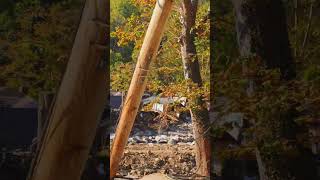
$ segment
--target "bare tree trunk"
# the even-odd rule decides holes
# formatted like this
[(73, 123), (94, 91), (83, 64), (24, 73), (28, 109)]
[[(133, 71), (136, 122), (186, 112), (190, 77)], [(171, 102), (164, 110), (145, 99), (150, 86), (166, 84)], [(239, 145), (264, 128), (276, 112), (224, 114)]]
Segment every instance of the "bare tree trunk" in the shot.
[(52, 93), (40, 93), (39, 97), (38, 108), (38, 119), (37, 136), (37, 146), (38, 146), (41, 139), (43, 133), (45, 129), (44, 128), (44, 127), (47, 122), (48, 117), (51, 105), (54, 97)]
[[(249, 57), (255, 54), (265, 63), (267, 67), (271, 69), (276, 68), (280, 69), (282, 80), (287, 81), (295, 78), (295, 66), (289, 42), (286, 18), (284, 6), (282, 0), (269, 0), (265, 1), (255, 0), (248, 1), (244, 0), (232, 0), (234, 7), (236, 19), (236, 26), (239, 48), (241, 56), (245, 57)], [(313, 163), (307, 150), (297, 144), (296, 134), (297, 130), (295, 125), (293, 107), (286, 110), (277, 111), (277, 107), (271, 107), (268, 112), (263, 114), (265, 120), (261, 123), (257, 124), (258, 129), (270, 132), (277, 135), (264, 136), (262, 131), (255, 134), (257, 139), (257, 146), (256, 155), (260, 173), (260, 179), (265, 180), (280, 180), (295, 179), (299, 180), (306, 179), (315, 179)], [(293, 158), (279, 151), (271, 157), (266, 150), (268, 146), (269, 141), (273, 142), (279, 139), (278, 134), (284, 140), (291, 142), (295, 142), (291, 145), (299, 152), (299, 156)], [(282, 128), (277, 129), (273, 129), (270, 123), (275, 123)], [(281, 114), (281, 118), (274, 120), (276, 118), (274, 113)]]
[(298, 9), (298, 0), (294, 0), (294, 46), (295, 44), (294, 51), (294, 57), (297, 57), (297, 39), (298, 27), (297, 29), (298, 21), (297, 13)]
[[(247, 14), (244, 13), (244, 1), (240, 0), (232, 0), (233, 5), (234, 9), (236, 26), (237, 38), (238, 45), (239, 51), (241, 56), (246, 58), (252, 55), (253, 55), (251, 45), (252, 47), (252, 39), (250, 29), (247, 23), (248, 23), (248, 19)], [(256, 159), (257, 162), (260, 179), (261, 180), (266, 180), (265, 173), (265, 167), (261, 158), (261, 156), (259, 151), (256, 147), (255, 151)], [(249, 87), (247, 88), (248, 96), (254, 95), (253, 94), (255, 88), (254, 85), (252, 86), (254, 87)], [(251, 83), (250, 84), (254, 84), (254, 79), (249, 79), (247, 80)]]
[(107, 99), (107, 67), (102, 66), (108, 60), (101, 57), (106, 53), (109, 32), (108, 27), (109, 13), (109, 0), (86, 0), (85, 5), (80, 23), (69, 60), (63, 79), (49, 118), (49, 123), (41, 143), (41, 147), (38, 155), (35, 160), (36, 166), (30, 170), (29, 180), (79, 180), (88, 157), (89, 151), (94, 139), (97, 126), (102, 112)]
[(166, 23), (168, 18), (170, 14), (173, 3), (173, 0), (158, 0), (155, 6), (152, 17), (145, 36), (144, 39), (133, 76), (126, 97), (122, 110), (112, 146), (111, 150), (110, 165), (110, 178), (114, 178), (118, 170), (120, 162), (132, 128), (137, 114), (146, 85), (147, 81), (147, 77), (149, 70), (150, 64), (155, 58), (157, 54), (162, 36), (164, 32)]
[(260, 2), (256, 0), (247, 1), (243, 0), (232, 0), (234, 7), (236, 19), (236, 27), (240, 54), (246, 57), (251, 56), (255, 53), (262, 58), (268, 68), (279, 68), (283, 79), (288, 80), (295, 77), (295, 69), (289, 41), (285, 11), (284, 6), (281, 0), (269, 0), (265, 2)]
[(260, 152), (256, 147), (255, 151), (256, 155), (256, 159), (258, 167), (259, 174), (260, 180), (265, 180), (267, 179), (265, 171), (266, 171), (265, 168), (264, 164), (263, 163), (262, 158), (260, 154)]
[[(194, 83), (196, 83), (199, 87), (202, 86), (202, 81), (200, 73), (200, 68), (197, 56), (197, 53), (195, 43), (194, 43), (196, 35), (194, 29), (195, 24), (198, 2), (197, 0), (183, 0), (182, 4), (181, 15), (182, 29), (182, 33), (180, 41), (181, 45), (181, 51), (184, 70), (185, 79), (190, 79)], [(191, 109), (194, 135), (196, 143), (196, 160), (198, 171), (197, 173), (202, 176), (210, 176), (211, 156), (211, 149), (210, 138), (207, 132), (209, 125), (209, 113), (205, 103), (201, 94), (199, 96), (191, 100), (195, 103), (196, 107)]]
[(305, 56), (305, 47), (307, 43), (309, 36), (309, 35), (311, 28), (313, 13), (313, 6), (315, 1), (311, 1), (310, 3), (310, 7), (308, 19), (308, 23), (304, 38), (301, 49), (301, 56), (303, 59), (303, 61), (306, 57)]

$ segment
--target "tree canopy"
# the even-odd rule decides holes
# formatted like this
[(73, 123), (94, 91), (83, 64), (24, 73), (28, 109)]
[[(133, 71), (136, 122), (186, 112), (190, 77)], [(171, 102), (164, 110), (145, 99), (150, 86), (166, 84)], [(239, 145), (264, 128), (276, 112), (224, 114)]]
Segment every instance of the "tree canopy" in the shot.
[[(315, 137), (311, 135), (309, 129), (319, 117), (319, 113), (315, 107), (319, 107), (320, 84), (319, 47), (319, 19), (314, 13), (319, 7), (319, 2), (304, 0), (299, 2), (296, 9), (293, 1), (283, 1), (286, 14), (288, 35), (294, 63), (296, 75), (289, 79), (284, 79), (280, 68), (271, 68), (264, 61), (258, 53), (248, 57), (241, 57), (237, 41), (237, 34), (235, 26), (235, 16), (231, 2), (219, 1), (214, 4), (216, 11), (213, 19), (214, 43), (212, 51), (214, 55), (214, 62), (212, 71), (213, 75), (212, 79), (214, 95), (213, 108), (222, 115), (231, 112), (240, 112), (244, 113), (244, 119), (247, 124), (242, 133), (243, 137), (247, 143), (239, 145), (236, 149), (219, 149), (220, 153), (227, 158), (238, 158), (249, 152), (254, 152), (258, 147), (264, 158), (271, 179), (289, 179), (288, 174), (298, 177), (313, 170), (301, 165), (311, 159), (306, 151), (310, 149)], [(214, 134), (219, 137), (231, 127), (227, 123), (223, 126), (214, 126)], [(228, 97), (230, 101), (228, 108), (220, 103), (218, 97)], [(247, 93), (253, 81), (255, 85), (254, 93)], [(294, 161), (283, 161), (287, 158)], [(314, 168), (313, 164), (309, 163), (310, 167)], [(298, 168), (296, 171), (289, 168)], [(291, 68), (287, 66), (282, 69)], [(255, 3), (259, 1), (249, 1)], [(280, 172), (284, 174), (276, 174)]]
[(19, 0), (15, 1), (1, 1), (6, 7), (0, 11), (0, 21), (2, 25), (0, 31), (0, 83), (8, 86), (17, 88), (22, 86), (28, 90), (28, 94), (34, 97), (38, 95), (39, 91), (54, 91), (58, 87), (71, 51), (72, 45), (80, 18), (83, 2), (80, 0), (57, 0), (53, 1), (41, 0)]
[[(151, 18), (151, 14), (155, 4), (156, 0), (122, 0), (113, 3), (111, 10), (112, 17), (111, 22), (111, 88), (115, 91), (126, 91), (129, 86), (139, 51), (149, 22)], [(165, 31), (164, 37), (161, 42), (158, 54), (150, 69), (147, 87), (147, 91), (156, 94), (183, 96), (191, 95), (193, 93), (187, 91), (187, 86), (188, 82), (184, 79), (184, 74), (179, 42), (181, 33), (180, 11), (180, 7), (176, 6), (171, 15)], [(204, 84), (204, 89), (195, 89), (194, 93), (204, 92), (209, 98), (209, 87), (210, 69), (209, 65), (210, 51), (210, 36), (209, 5), (209, 1), (200, 1), (195, 30), (196, 32), (196, 46), (198, 53), (198, 57), (200, 62), (201, 74)]]

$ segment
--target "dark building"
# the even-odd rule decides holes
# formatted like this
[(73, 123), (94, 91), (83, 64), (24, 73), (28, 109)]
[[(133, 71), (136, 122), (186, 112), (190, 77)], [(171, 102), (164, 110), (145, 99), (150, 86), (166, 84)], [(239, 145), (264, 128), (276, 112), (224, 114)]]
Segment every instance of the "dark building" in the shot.
[(7, 150), (21, 148), (27, 148), (31, 145), (33, 138), (36, 137), (37, 129), (37, 103), (32, 99), (26, 96), (22, 93), (14, 89), (9, 88), (5, 87), (0, 87), (0, 140), (0, 146), (1, 150), (4, 146)]

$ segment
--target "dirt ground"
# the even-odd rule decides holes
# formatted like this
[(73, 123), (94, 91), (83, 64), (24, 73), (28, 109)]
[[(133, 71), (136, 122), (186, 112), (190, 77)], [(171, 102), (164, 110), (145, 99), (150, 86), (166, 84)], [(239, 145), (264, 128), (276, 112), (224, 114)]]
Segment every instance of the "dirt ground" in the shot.
[[(158, 117), (153, 114), (145, 111), (142, 115), (138, 115), (130, 136), (128, 140), (128, 144), (124, 153), (117, 176), (123, 179), (139, 179), (143, 177), (149, 179), (155, 180), (154, 177), (161, 177), (163, 179), (202, 179), (195, 176), (197, 169), (196, 167), (193, 134), (191, 120), (190, 119), (181, 119), (178, 121), (171, 121), (160, 114)], [(111, 144), (114, 138), (114, 131), (117, 126), (114, 126), (110, 136)], [(165, 124), (165, 126), (159, 126)]]
[(125, 150), (124, 157), (120, 165), (119, 175), (124, 176), (135, 178), (140, 178), (148, 174), (161, 173), (165, 174), (170, 177), (174, 179), (196, 179), (192, 178), (196, 171), (196, 167), (194, 149), (194, 145), (184, 144), (178, 144), (174, 145), (166, 144), (135, 144), (133, 145), (128, 145)]

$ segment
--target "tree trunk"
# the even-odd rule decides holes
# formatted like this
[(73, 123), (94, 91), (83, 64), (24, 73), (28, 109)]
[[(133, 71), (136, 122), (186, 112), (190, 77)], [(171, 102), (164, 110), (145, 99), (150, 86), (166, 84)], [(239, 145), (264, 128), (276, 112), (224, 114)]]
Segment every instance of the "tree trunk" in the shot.
[(285, 11), (284, 6), (281, 0), (269, 0), (262, 2), (255, 0), (245, 1), (247, 0), (232, 0), (234, 7), (236, 19), (236, 27), (240, 54), (245, 57), (250, 56), (255, 53), (265, 62), (268, 68), (279, 68), (283, 79), (288, 80), (295, 77), (295, 69), (289, 41)]
[(36, 180), (79, 180), (87, 160), (89, 151), (94, 139), (97, 126), (102, 112), (107, 99), (107, 67), (101, 65), (106, 64), (107, 59), (102, 59), (102, 56), (108, 54), (105, 50), (109, 46), (107, 45), (109, 34), (108, 26), (109, 14), (109, 0), (86, 0), (80, 23), (69, 60), (63, 79), (49, 118), (49, 123), (46, 131), (43, 135), (43, 139), (39, 153), (35, 160), (36, 166), (29, 171), (32, 171), (29, 179)]
[(267, 179), (265, 171), (266, 171), (265, 169), (265, 165), (263, 163), (261, 155), (259, 150), (256, 148), (255, 151), (256, 155), (256, 159), (258, 167), (259, 175), (260, 180), (265, 180)]
[[(181, 51), (184, 70), (185, 79), (189, 79), (200, 87), (202, 86), (202, 81), (200, 73), (200, 68), (197, 56), (196, 47), (194, 42), (196, 35), (194, 29), (195, 24), (198, 2), (197, 0), (183, 0), (182, 4), (181, 15), (182, 29), (182, 33), (180, 41), (181, 45)], [(209, 125), (209, 113), (205, 103), (201, 94), (199, 96), (190, 100), (195, 104), (195, 108), (190, 109), (193, 125), (193, 130), (196, 143), (196, 161), (198, 170), (197, 173), (202, 176), (210, 177), (211, 155), (211, 151), (210, 138), (207, 132)]]
[[(264, 1), (258, 0), (232, 0), (234, 6), (236, 21), (236, 29), (238, 38), (239, 50), (242, 57), (249, 57), (255, 54), (266, 64), (267, 68), (276, 68), (280, 69), (282, 80), (287, 81), (295, 78), (295, 66), (289, 42), (285, 10), (282, 0), (268, 0)], [(294, 147), (299, 152), (299, 156), (293, 158), (286, 154), (276, 153), (277, 155), (270, 158), (270, 154), (266, 153), (268, 139), (272, 141), (277, 141), (276, 136), (260, 137), (260, 133), (256, 134), (258, 141), (256, 155), (260, 173), (260, 180), (277, 180), (296, 179), (300, 180), (305, 179), (315, 179), (315, 174), (313, 165), (310, 154), (303, 148), (296, 144), (297, 140), (295, 136), (297, 132), (293, 116), (294, 112), (290, 109), (283, 111), (277, 111), (277, 107), (271, 107), (265, 116), (269, 116), (269, 120), (258, 124), (257, 128), (280, 135), (280, 139), (290, 142), (295, 142)], [(282, 128), (276, 129), (271, 129), (270, 123), (275, 123), (281, 126), (284, 124), (289, 131), (285, 132)], [(271, 111), (283, 115), (277, 122), (271, 120), (275, 118)]]
[(37, 146), (38, 146), (41, 139), (43, 133), (45, 129), (45, 125), (47, 122), (48, 117), (51, 105), (53, 100), (54, 94), (52, 93), (41, 93), (39, 94), (38, 113), (38, 119), (37, 136)]
[(148, 71), (151, 63), (155, 58), (157, 54), (161, 39), (164, 32), (166, 23), (169, 17), (173, 3), (173, 0), (158, 0), (155, 6), (152, 17), (145, 36), (144, 39), (133, 76), (130, 85), (129, 89), (127, 93), (125, 102), (122, 109), (111, 150), (110, 165), (110, 178), (114, 178), (118, 170), (122, 156), (130, 134), (132, 128), (139, 108), (144, 91), (146, 87)]

